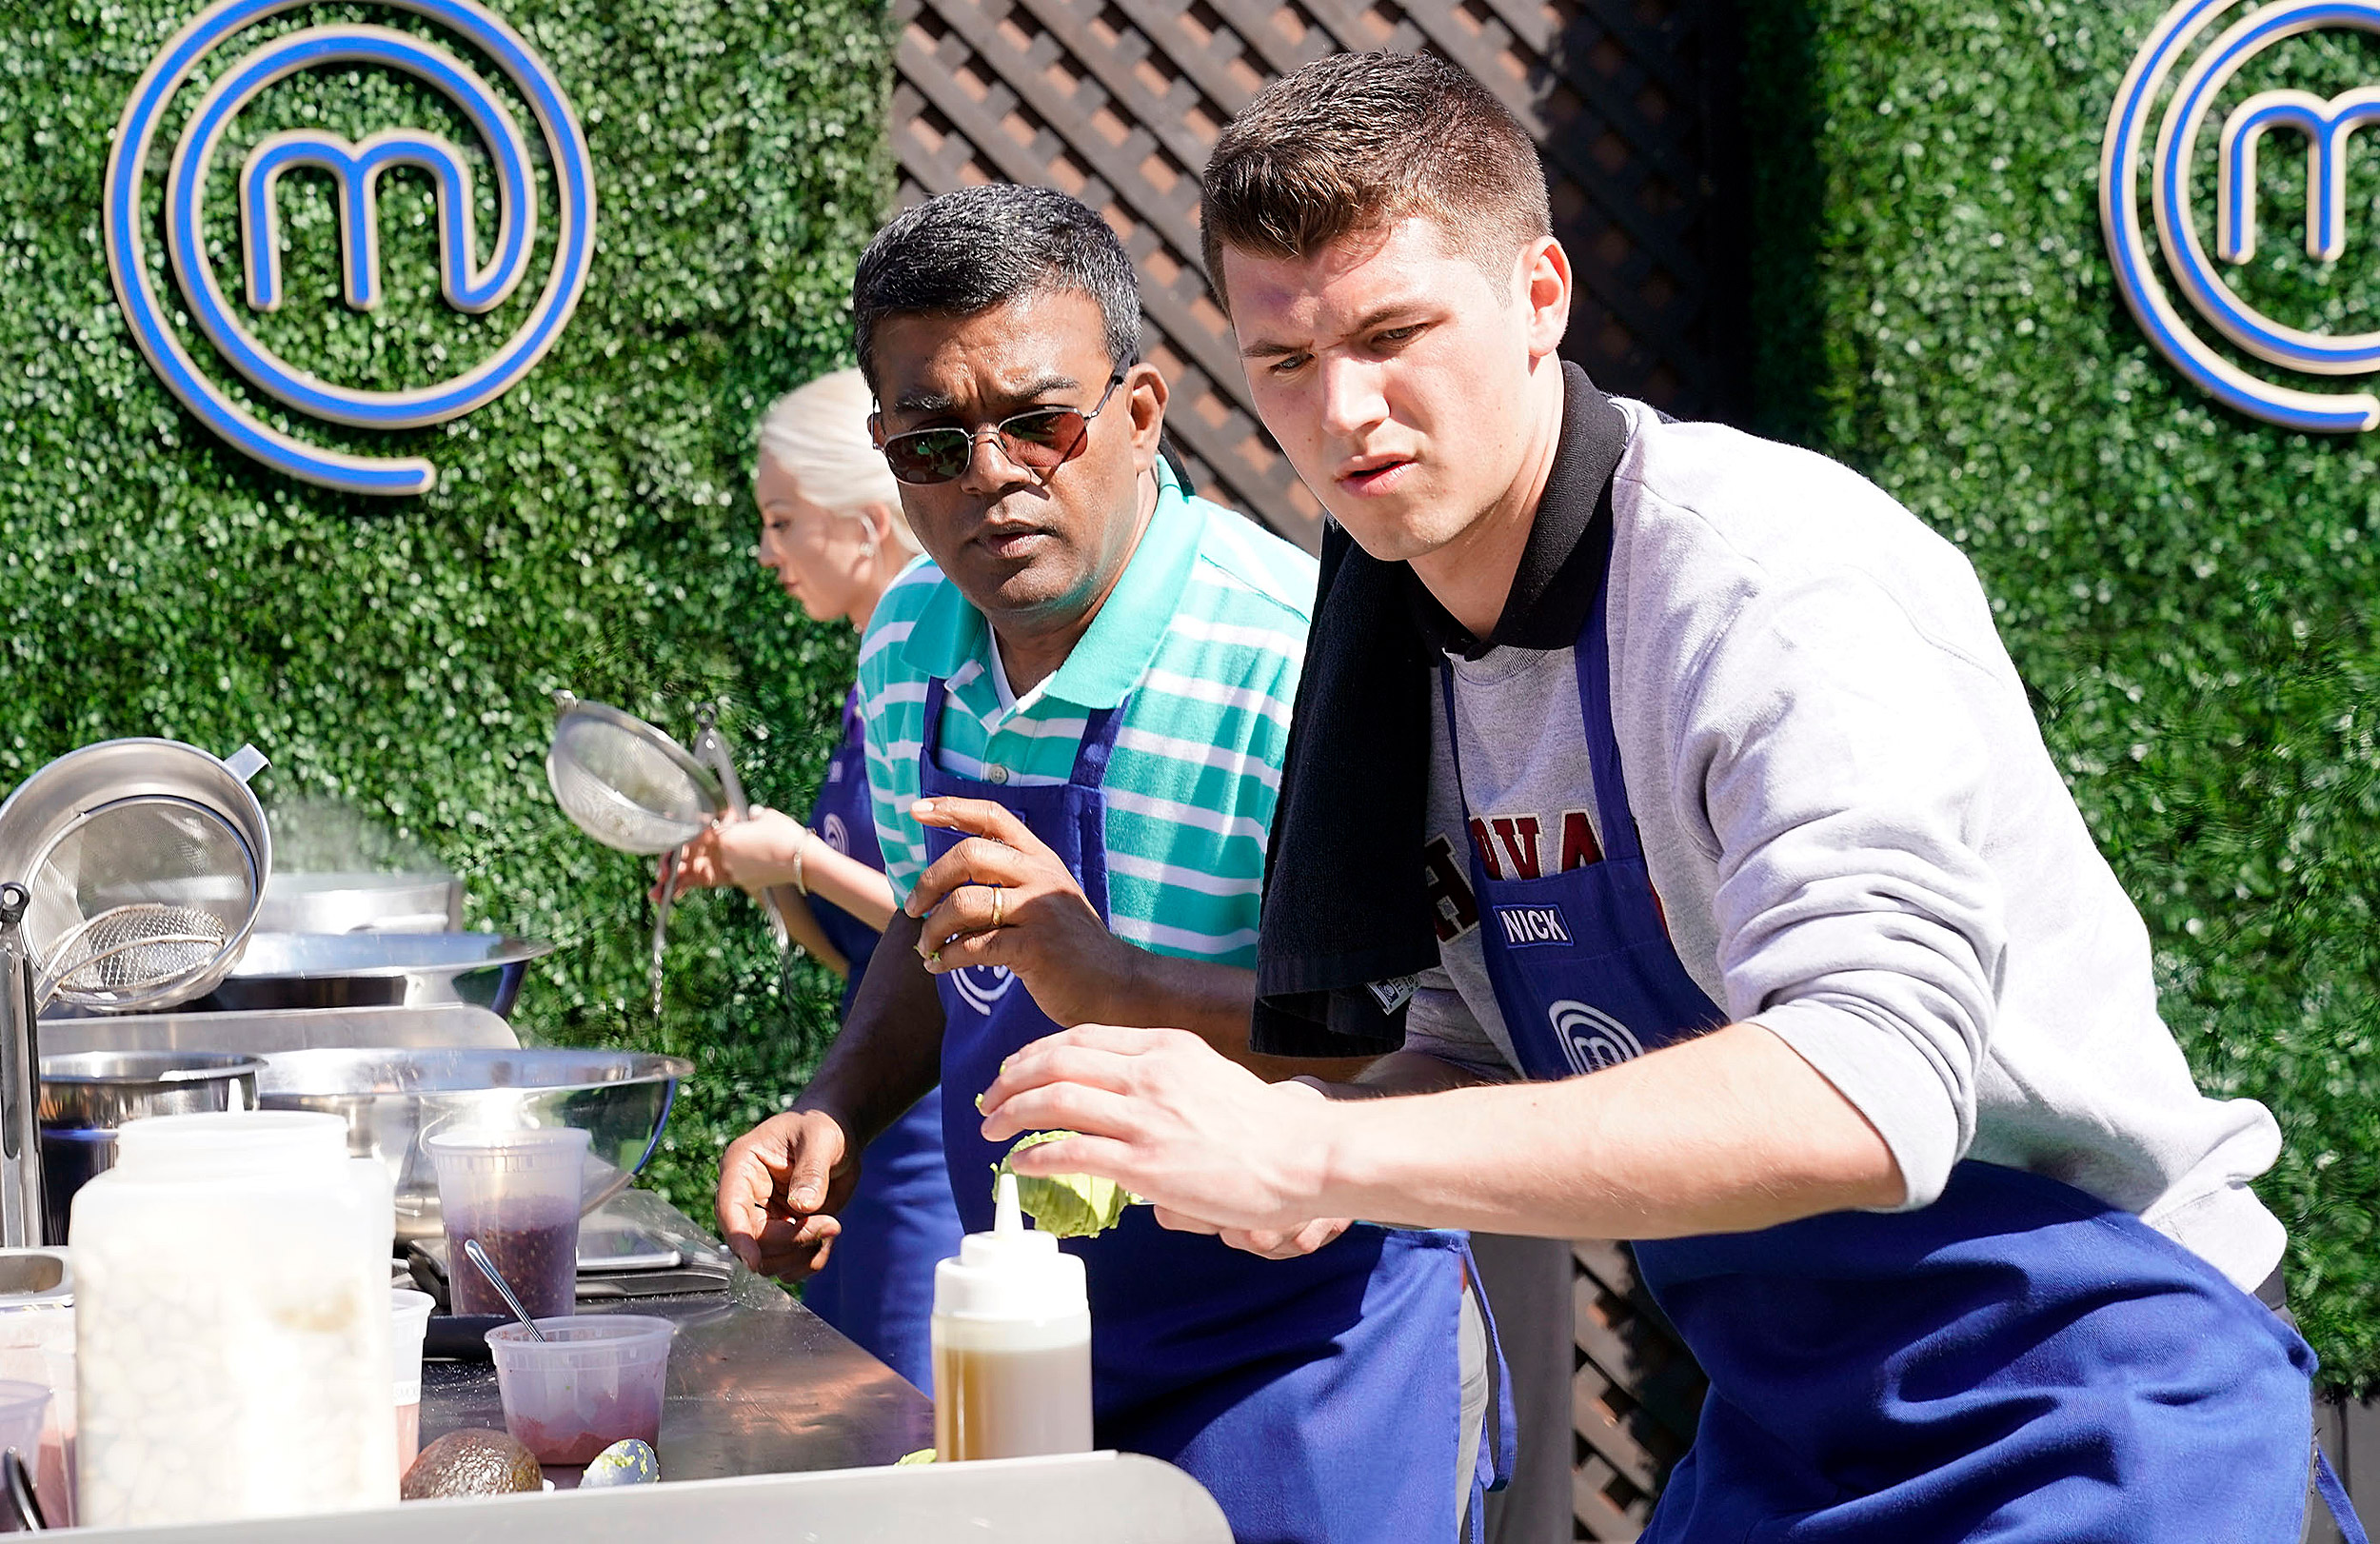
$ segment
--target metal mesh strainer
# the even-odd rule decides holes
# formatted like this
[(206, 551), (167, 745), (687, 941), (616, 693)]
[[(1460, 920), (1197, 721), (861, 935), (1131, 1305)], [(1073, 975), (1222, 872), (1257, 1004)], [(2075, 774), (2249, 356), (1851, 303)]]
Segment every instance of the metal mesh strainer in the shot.
[(649, 857), (668, 852), (698, 837), (713, 816), (724, 812), (724, 801), (716, 778), (668, 736), (642, 721), (605, 704), (571, 701), (564, 704), (546, 762), (549, 785), (565, 814), (589, 837), (617, 850)]
[(208, 972), (252, 915), (261, 892), (261, 880), (246, 841), (221, 815), (185, 799), (153, 795), (115, 801), (89, 810), (60, 835), (34, 869), (26, 934), (34, 963), (44, 974), (41, 995), (97, 1009), (121, 1008), (149, 999)]
[(176, 741), (122, 740), (84, 747), (41, 769), (0, 805), (0, 877), (22, 881), (30, 895), (20, 933), (40, 998), (104, 1013), (173, 1005), (208, 991), (236, 960), (250, 929), (270, 863), (270, 833), (246, 780), (265, 763), (248, 748), (225, 761)]
[(222, 920), (210, 911), (158, 902), (133, 902), (98, 914), (63, 940), (51, 964), (51, 975), (37, 987), (36, 1001), (47, 1001), (61, 992), (88, 1000), (143, 994), (205, 971), (229, 940)]

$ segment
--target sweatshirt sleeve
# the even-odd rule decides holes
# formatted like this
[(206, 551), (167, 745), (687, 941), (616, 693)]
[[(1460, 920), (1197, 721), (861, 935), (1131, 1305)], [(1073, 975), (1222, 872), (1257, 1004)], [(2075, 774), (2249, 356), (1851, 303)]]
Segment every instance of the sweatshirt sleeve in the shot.
[(1930, 1204), (1975, 1137), (1977, 1079), (1988, 1049), (2006, 944), (2002, 896), (1979, 848), (1989, 756), (1980, 698), (2010, 683), (1934, 640), (1873, 580), (1836, 575), (1763, 596), (1724, 630), (1681, 695), (1676, 794), (1682, 810), (1700, 812), (1716, 848), (1718, 958), (1731, 1019), (1757, 1021), (1789, 1044), (1868, 1118), (1895, 1156), (1908, 1188), (1905, 1208)]
[(1489, 1081), (1513, 1081), (1519, 1076), (1503, 1045), (1473, 1015), (1444, 967), (1437, 967), (1419, 974), (1406, 1015), (1403, 1049), (1431, 1057)]

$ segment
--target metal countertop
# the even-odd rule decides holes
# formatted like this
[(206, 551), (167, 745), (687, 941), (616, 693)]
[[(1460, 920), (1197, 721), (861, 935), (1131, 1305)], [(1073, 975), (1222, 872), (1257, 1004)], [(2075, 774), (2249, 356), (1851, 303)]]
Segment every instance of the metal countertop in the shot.
[[(922, 1393), (803, 1308), (775, 1283), (754, 1276), (738, 1264), (726, 1293), (582, 1303), (582, 1312), (650, 1314), (675, 1320), (659, 1451), (664, 1482), (884, 1465), (933, 1443), (932, 1405)], [(505, 1428), (495, 1372), (491, 1363), (425, 1362), (420, 1436), (424, 1445), (449, 1432), (467, 1427)], [(605, 1214), (635, 1222), (680, 1244), (717, 1254), (717, 1241), (657, 1195), (633, 1189), (606, 1204)], [(548, 1467), (558, 1490), (576, 1487), (576, 1468)]]

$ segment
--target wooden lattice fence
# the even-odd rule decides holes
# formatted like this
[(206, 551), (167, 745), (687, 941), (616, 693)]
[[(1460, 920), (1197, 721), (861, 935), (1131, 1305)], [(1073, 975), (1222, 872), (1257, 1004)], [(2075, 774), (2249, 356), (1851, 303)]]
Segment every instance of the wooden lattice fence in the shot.
[(1735, 65), (1724, 0), (895, 0), (901, 28), (892, 123), (904, 203), (978, 181), (1009, 180), (1058, 187), (1101, 210), (1123, 236), (1140, 269), (1152, 358), (1175, 392), (1169, 426), (1202, 489), (1313, 546), (1320, 511), (1254, 416), (1223, 316), (1205, 289), (1197, 232), (1198, 174), (1220, 129), (1262, 84), (1299, 63), (1342, 49), (1430, 49), (1464, 67), (1495, 90), (1538, 139), (1552, 189), (1557, 227), (1578, 272), (1578, 296), (1565, 350), (1605, 386), (1686, 416), (1735, 417), (1743, 400), (1741, 188), (1730, 160)]

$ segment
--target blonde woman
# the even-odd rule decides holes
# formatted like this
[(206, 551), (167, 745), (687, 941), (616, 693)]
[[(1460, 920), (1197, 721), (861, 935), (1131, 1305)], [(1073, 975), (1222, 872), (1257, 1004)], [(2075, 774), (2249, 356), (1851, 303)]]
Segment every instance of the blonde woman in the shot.
[[(762, 424), (754, 486), (762, 527), (757, 558), (813, 620), (864, 628), (886, 586), (920, 551), (902, 512), (896, 483), (867, 432), (871, 397), (856, 368), (815, 379), (776, 402)], [(927, 1393), (932, 1370), (927, 1336), (934, 1263), (957, 1253), (961, 1231), (943, 1159), (938, 1089), (869, 1146), (826, 1263), (803, 1287), (805, 1305)], [(807, 822), (760, 807), (746, 821), (718, 825), (686, 849), (681, 883), (748, 888), (789, 885), (806, 895), (809, 917), (794, 916), (791, 929), (830, 965), (839, 954), (848, 964), (843, 1008), (847, 1010), (894, 903), (873, 829), (856, 686), (843, 706), (843, 734)]]

